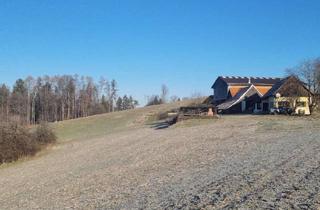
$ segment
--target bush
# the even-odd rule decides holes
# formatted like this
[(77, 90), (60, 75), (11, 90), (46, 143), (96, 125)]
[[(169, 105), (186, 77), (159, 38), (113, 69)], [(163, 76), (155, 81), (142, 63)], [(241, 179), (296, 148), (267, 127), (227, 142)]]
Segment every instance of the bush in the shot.
[(54, 133), (51, 129), (47, 123), (44, 122), (37, 126), (37, 127), (34, 133), (34, 137), (37, 143), (38, 142), (40, 144), (46, 144), (55, 143), (56, 141), (56, 137)]
[(11, 122), (9, 123), (4, 123), (0, 124), (0, 164), (7, 162), (15, 161), (22, 157), (27, 156), (34, 155), (38, 151), (45, 145), (50, 143), (54, 143), (56, 141), (56, 137), (52, 130), (50, 129), (48, 125), (44, 123), (39, 125), (34, 132), (30, 132), (26, 127), (19, 124), (15, 122)]
[(10, 162), (15, 161), (21, 157), (28, 155), (33, 155), (37, 152), (39, 148), (36, 142), (32, 137), (32, 136), (25, 127), (21, 126), (16, 123), (2, 123), (4, 124), (0, 124), (0, 164), (6, 162)]

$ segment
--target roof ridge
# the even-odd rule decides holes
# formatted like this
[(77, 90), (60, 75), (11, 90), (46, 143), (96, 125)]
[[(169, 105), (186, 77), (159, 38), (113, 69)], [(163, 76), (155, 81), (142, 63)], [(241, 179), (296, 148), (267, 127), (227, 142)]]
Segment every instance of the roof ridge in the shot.
[(232, 76), (226, 75), (228, 76), (224, 75), (219, 76), (217, 77), (228, 78), (246, 78), (261, 79), (285, 79), (282, 77), (278, 77), (262, 76)]

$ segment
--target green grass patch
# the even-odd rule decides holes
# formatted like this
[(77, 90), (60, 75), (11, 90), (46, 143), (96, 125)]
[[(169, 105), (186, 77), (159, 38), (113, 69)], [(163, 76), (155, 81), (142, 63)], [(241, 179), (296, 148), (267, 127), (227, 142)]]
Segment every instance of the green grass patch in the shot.
[(76, 139), (88, 139), (102, 136), (121, 131), (126, 130), (133, 128), (139, 124), (134, 121), (139, 117), (139, 113), (134, 113), (136, 112), (132, 111), (126, 111), (109, 114), (98, 115), (85, 118), (77, 119), (73, 120), (69, 120), (57, 123), (54, 126), (54, 130), (60, 142), (73, 140)]
[(140, 127), (148, 126), (163, 117), (168, 111), (179, 108), (180, 106), (184, 106), (188, 105), (195, 100), (187, 100), (174, 103), (145, 107), (136, 109), (93, 116), (72, 120), (68, 120), (51, 124), (58, 138), (58, 142), (66, 142), (74, 140), (82, 140), (101, 137), (107, 135), (114, 133), (128, 130), (133, 129)]

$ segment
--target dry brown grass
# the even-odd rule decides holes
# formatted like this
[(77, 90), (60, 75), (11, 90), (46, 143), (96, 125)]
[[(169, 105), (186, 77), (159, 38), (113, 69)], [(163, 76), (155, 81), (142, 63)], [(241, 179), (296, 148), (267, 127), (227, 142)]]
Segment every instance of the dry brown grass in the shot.
[(0, 164), (5, 163), (16, 161), (22, 157), (35, 155), (42, 147), (50, 143), (54, 143), (56, 139), (55, 135), (46, 124), (42, 124), (38, 126), (34, 132), (32, 132), (24, 126), (14, 122), (10, 122), (8, 123), (4, 123), (0, 124)]
[(56, 136), (52, 130), (47, 123), (44, 122), (37, 126), (37, 127), (34, 133), (33, 132), (33, 136), (37, 143), (40, 144), (44, 145), (48, 144), (55, 143), (57, 138), (56, 137)]

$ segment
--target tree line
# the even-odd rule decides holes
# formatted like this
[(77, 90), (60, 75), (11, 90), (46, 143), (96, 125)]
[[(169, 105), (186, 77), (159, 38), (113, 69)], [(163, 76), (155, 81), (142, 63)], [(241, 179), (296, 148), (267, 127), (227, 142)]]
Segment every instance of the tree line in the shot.
[(131, 96), (126, 95), (122, 97), (118, 96), (118, 86), (116, 80), (109, 81), (102, 77), (97, 84), (91, 77), (73, 75), (64, 75), (62, 76), (47, 76), (34, 78), (30, 76), (25, 79), (18, 79), (11, 90), (6, 84), (0, 85), (0, 113), (1, 121), (5, 121), (14, 120), (22, 123), (31, 124), (36, 124), (40, 122), (52, 122), (85, 117), (92, 115), (129, 109), (133, 109), (138, 105), (138, 101)]

